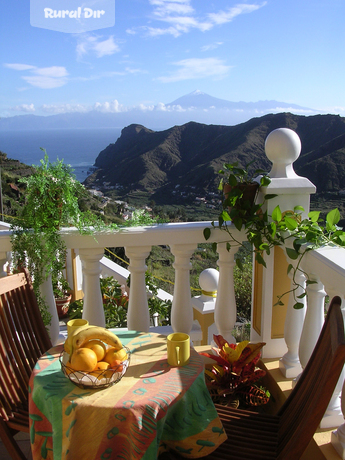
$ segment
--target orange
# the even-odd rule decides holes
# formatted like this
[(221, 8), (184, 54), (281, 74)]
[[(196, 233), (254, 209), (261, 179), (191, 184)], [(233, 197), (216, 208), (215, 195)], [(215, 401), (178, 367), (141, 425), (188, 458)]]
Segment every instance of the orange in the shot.
[(117, 349), (113, 347), (107, 349), (106, 354), (103, 360), (111, 364), (116, 360), (118, 360), (121, 362), (127, 359), (128, 357), (125, 349), (123, 348), (119, 350), (115, 350)]
[(97, 361), (99, 361), (103, 360), (104, 357), (106, 352), (106, 347), (102, 341), (95, 339), (89, 341), (84, 344), (84, 347), (89, 348), (95, 352), (97, 357)]
[(122, 372), (123, 370), (123, 364), (121, 360), (115, 360), (111, 363), (110, 368), (116, 371), (117, 372)]
[(65, 373), (68, 375), (72, 372), (73, 372), (73, 368), (72, 370), (71, 366), (72, 368), (71, 363), (69, 360), (66, 364), (66, 366), (64, 368)]
[(88, 372), (90, 372), (94, 370), (97, 364), (97, 356), (95, 352), (89, 348), (83, 347), (75, 350), (70, 358), (71, 366), (74, 370)]
[(107, 370), (109, 368), (110, 364), (104, 361), (99, 361), (96, 365), (95, 369), (91, 373), (91, 375), (97, 376), (98, 378), (102, 378), (107, 376), (105, 370)]

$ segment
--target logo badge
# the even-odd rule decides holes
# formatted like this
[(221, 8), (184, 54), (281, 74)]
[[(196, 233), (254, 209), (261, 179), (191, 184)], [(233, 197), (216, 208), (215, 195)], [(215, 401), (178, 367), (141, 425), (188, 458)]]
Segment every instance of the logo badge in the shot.
[(104, 28), (113, 27), (115, 24), (115, 0), (30, 0), (30, 22), (31, 26), (67, 33), (81, 33)]

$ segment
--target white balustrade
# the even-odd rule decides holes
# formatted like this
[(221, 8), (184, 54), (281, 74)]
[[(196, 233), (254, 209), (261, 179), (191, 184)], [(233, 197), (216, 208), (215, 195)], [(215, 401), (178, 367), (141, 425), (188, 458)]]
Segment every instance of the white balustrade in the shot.
[[(307, 273), (311, 273), (310, 278), (316, 280), (318, 284), (312, 284), (308, 286), (308, 306), (307, 310), (308, 322), (306, 317), (307, 326), (313, 335), (312, 341), (317, 340), (317, 335), (313, 329), (318, 329), (323, 324), (324, 314), (324, 299), (327, 291), (330, 299), (335, 295), (339, 295), (343, 299), (345, 294), (345, 287), (344, 283), (345, 271), (344, 250), (334, 247), (326, 247), (314, 251), (308, 252), (303, 260), (303, 268)], [(340, 377), (330, 402), (323, 418), (320, 424), (320, 428), (329, 428), (338, 426), (343, 423), (344, 418), (341, 406), (341, 395), (344, 378), (344, 370)], [(307, 344), (307, 336), (305, 342), (300, 344), (300, 357), (301, 361), (309, 359), (308, 354), (312, 348), (312, 344)]]
[(99, 279), (101, 270), (100, 261), (103, 256), (104, 251), (103, 248), (95, 248), (91, 249), (79, 249), (79, 255), (82, 263), (83, 275), (83, 289), (84, 293), (83, 314), (83, 318), (89, 321), (89, 324), (105, 327), (105, 318), (102, 298)]
[(307, 288), (307, 310), (301, 336), (299, 350), (299, 358), (303, 369), (305, 368), (316, 344), (324, 322), (324, 302), (326, 294), (323, 284), (320, 281), (318, 276), (314, 274), (310, 274), (310, 280), (315, 284), (309, 284)]
[(150, 325), (150, 319), (148, 307), (146, 287), (145, 278), (145, 274), (147, 267), (144, 262), (149, 255), (151, 250), (151, 246), (136, 247), (125, 247), (126, 254), (130, 261), (129, 269), (130, 273), (130, 291), (127, 318), (128, 329), (148, 332)]
[[(287, 378), (293, 378), (298, 376), (302, 371), (302, 367), (299, 358), (299, 345), (307, 307), (306, 302), (306, 297), (299, 299), (299, 302), (304, 304), (304, 308), (298, 309), (294, 309), (295, 299), (292, 293), (290, 293), (288, 303), (286, 317), (284, 327), (284, 337), (288, 350), (288, 351), (281, 359), (279, 363), (279, 367), (283, 375)], [(304, 292), (305, 282), (305, 275), (300, 271), (296, 271), (295, 280), (298, 284), (298, 287), (295, 292), (295, 296), (296, 298)], [(293, 273), (294, 272), (290, 271), (289, 276), (291, 279), (291, 288), (295, 288), (292, 281)]]
[(175, 272), (175, 281), (171, 315), (171, 324), (175, 332), (183, 332), (189, 334), (191, 330), (193, 321), (193, 315), (191, 299), (190, 278), (190, 272), (191, 266), (190, 259), (197, 246), (196, 244), (175, 244), (170, 246), (171, 251), (175, 258), (173, 265)]
[(232, 334), (236, 320), (237, 314), (234, 286), (233, 271), (235, 264), (234, 256), (238, 249), (236, 246), (232, 246), (228, 252), (226, 243), (219, 243), (217, 246), (217, 251), (219, 255), (219, 258), (217, 263), (219, 267), (219, 274), (218, 289), (215, 310), (215, 322), (220, 335), (221, 335), (230, 343), (236, 343), (236, 341)]

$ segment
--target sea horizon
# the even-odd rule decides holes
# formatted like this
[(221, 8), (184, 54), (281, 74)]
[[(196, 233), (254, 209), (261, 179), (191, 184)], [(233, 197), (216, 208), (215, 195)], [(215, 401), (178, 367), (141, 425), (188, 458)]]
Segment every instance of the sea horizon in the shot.
[(40, 160), (44, 158), (44, 153), (41, 148), (45, 149), (51, 162), (55, 161), (58, 159), (71, 166), (78, 181), (82, 182), (86, 179), (89, 170), (94, 164), (99, 153), (107, 147), (110, 143), (115, 143), (121, 133), (122, 128), (102, 128), (86, 129), (82, 128), (74, 129), (55, 129), (4, 131), (0, 131), (0, 150), (7, 154), (7, 158), (17, 160), (28, 165), (40, 165)]

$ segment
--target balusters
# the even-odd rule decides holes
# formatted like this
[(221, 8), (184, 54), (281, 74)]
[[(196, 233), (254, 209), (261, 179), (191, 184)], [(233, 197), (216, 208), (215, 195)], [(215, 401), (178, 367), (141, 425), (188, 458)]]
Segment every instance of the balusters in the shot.
[(236, 343), (236, 341), (232, 334), (236, 320), (237, 314), (235, 297), (233, 273), (235, 263), (234, 258), (235, 252), (239, 249), (231, 245), (231, 249), (228, 251), (225, 243), (217, 243), (217, 251), (219, 255), (219, 258), (217, 263), (219, 267), (219, 278), (217, 296), (215, 307), (215, 322), (220, 335), (221, 335), (230, 343)]
[(189, 334), (191, 330), (193, 321), (193, 313), (191, 300), (190, 279), (190, 272), (191, 266), (190, 259), (197, 246), (196, 244), (175, 244), (170, 246), (171, 251), (175, 258), (173, 266), (175, 270), (175, 282), (171, 316), (171, 323), (172, 327), (175, 332), (183, 332)]
[[(298, 309), (294, 309), (295, 299), (292, 291), (289, 296), (289, 297), (285, 322), (284, 327), (284, 336), (288, 351), (279, 361), (279, 367), (283, 375), (287, 378), (293, 378), (298, 376), (302, 371), (302, 367), (299, 358), (299, 345), (305, 316), (307, 307), (306, 302), (306, 298), (298, 299), (300, 302), (304, 304), (304, 308)], [(295, 296), (296, 298), (304, 292), (305, 280), (305, 276), (301, 271), (297, 271), (295, 277), (299, 286), (295, 292)], [(288, 276), (292, 279), (293, 274), (291, 270)], [(292, 280), (291, 287), (293, 286)]]
[(84, 302), (83, 305), (83, 318), (89, 321), (89, 324), (105, 327), (105, 319), (104, 310), (100, 286), (100, 276), (101, 270), (100, 261), (104, 254), (103, 248), (94, 248), (90, 249), (80, 249), (79, 252), (80, 259), (82, 263), (83, 279)]
[(149, 255), (151, 250), (151, 246), (134, 246), (125, 248), (126, 254), (130, 261), (129, 270), (131, 275), (130, 282), (130, 288), (128, 309), (127, 318), (127, 325), (128, 329), (133, 330), (148, 332), (150, 325), (150, 320), (147, 297), (145, 277), (145, 274), (147, 267), (145, 263), (146, 259)]
[(315, 282), (313, 284), (309, 284), (307, 288), (307, 309), (299, 346), (299, 357), (302, 368), (305, 368), (315, 346), (321, 331), (324, 321), (324, 301), (326, 294), (324, 287), (317, 275), (314, 274), (310, 275), (310, 280)]

